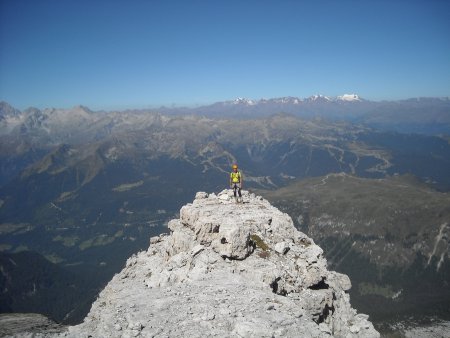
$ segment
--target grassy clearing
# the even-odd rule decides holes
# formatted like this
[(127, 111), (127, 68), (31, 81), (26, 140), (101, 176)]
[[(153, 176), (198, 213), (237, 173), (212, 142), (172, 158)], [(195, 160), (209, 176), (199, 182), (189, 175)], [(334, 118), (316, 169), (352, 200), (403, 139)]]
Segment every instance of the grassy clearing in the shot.
[(358, 290), (361, 295), (378, 295), (383, 297), (386, 298), (392, 299), (393, 297), (396, 293), (393, 289), (391, 285), (380, 285), (369, 283), (359, 283), (358, 286)]
[(134, 183), (122, 184), (112, 189), (115, 192), (123, 192), (142, 186), (144, 183), (143, 179), (139, 181)]
[(55, 264), (58, 264), (64, 262), (65, 260), (57, 255), (58, 254), (52, 253), (43, 256), (49, 261)]
[(34, 227), (29, 224), (25, 223), (3, 223), (1, 224), (0, 225), (0, 235), (3, 235), (18, 232), (23, 233), (29, 231), (31, 231)]
[(8, 244), (0, 244), (0, 252), (5, 251), (9, 251), (12, 247), (12, 245)]
[(60, 235), (59, 235), (55, 237), (54, 236), (53, 241), (58, 242), (62, 242), (62, 244), (66, 247), (71, 247), (75, 246), (78, 241), (79, 241), (79, 237), (77, 236), (70, 236), (64, 237)]
[(104, 246), (112, 243), (117, 238), (115, 237), (110, 237), (104, 234), (99, 236), (84, 241), (79, 245), (79, 249), (82, 251), (87, 249), (91, 247), (100, 246)]

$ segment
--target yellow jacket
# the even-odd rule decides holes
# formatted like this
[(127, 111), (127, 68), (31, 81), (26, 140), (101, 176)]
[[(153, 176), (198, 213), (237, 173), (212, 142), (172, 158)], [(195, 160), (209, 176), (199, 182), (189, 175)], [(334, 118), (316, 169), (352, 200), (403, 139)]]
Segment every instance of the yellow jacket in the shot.
[(240, 172), (238, 171), (236, 172), (231, 172), (230, 175), (230, 183), (232, 184), (237, 183), (241, 183), (241, 179), (242, 177)]

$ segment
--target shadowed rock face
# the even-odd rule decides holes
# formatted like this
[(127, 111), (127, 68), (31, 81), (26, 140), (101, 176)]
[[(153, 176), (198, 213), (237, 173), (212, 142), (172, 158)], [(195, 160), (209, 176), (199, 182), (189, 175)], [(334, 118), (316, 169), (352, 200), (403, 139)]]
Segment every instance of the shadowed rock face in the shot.
[(115, 276), (101, 293), (82, 324), (69, 328), (64, 336), (77, 337), (90, 335), (102, 337), (137, 336), (204, 337), (209, 336), (232, 337), (269, 337), (298, 336), (300, 332), (303, 337), (380, 337), (366, 316), (358, 313), (351, 307), (348, 294), (351, 284), (348, 276), (327, 270), (322, 250), (306, 235), (296, 230), (290, 217), (269, 204), (266, 200), (243, 191), (243, 203), (236, 204), (229, 189), (217, 194), (198, 193), (192, 204), (185, 205), (180, 211), (180, 218), (169, 222), (170, 234), (151, 238), (149, 249), (129, 258), (125, 268)]

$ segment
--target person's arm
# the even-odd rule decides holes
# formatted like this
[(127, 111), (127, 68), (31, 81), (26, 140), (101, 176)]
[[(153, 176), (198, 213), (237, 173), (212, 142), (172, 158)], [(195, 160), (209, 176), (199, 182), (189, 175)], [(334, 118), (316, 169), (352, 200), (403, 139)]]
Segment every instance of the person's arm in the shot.
[(240, 173), (240, 187), (242, 190), (243, 186), (243, 176), (241, 171)]

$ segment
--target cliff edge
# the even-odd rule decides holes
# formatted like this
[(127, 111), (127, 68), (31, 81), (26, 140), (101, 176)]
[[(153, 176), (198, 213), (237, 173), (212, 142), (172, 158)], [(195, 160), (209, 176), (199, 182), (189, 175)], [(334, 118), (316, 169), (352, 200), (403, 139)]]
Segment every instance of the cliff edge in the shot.
[(235, 204), (231, 190), (225, 190), (217, 195), (198, 192), (193, 203), (181, 207), (180, 218), (169, 222), (170, 235), (165, 234), (151, 238), (149, 249), (129, 258), (124, 269), (114, 277), (101, 293), (82, 324), (68, 328), (61, 336), (72, 337), (208, 337), (212, 336), (223, 337), (380, 337), (366, 315), (358, 313), (351, 307), (348, 292), (352, 284), (347, 276), (328, 270), (322, 249), (314, 243), (312, 239), (295, 229), (291, 218), (260, 197), (243, 191), (243, 204)]

